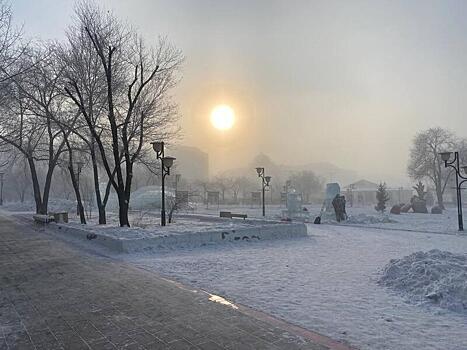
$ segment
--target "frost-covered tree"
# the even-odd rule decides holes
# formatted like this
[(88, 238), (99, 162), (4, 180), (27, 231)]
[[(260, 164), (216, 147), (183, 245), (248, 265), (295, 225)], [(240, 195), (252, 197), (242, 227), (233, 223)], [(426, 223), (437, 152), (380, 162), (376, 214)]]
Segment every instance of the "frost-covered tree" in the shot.
[(443, 195), (446, 189), (452, 171), (445, 169), (444, 164), (439, 155), (440, 152), (456, 149), (456, 141), (455, 137), (450, 131), (437, 127), (419, 132), (414, 138), (412, 147), (410, 151), (409, 161), (407, 169), (409, 176), (415, 180), (422, 180), (427, 179), (431, 181), (435, 190), (438, 204), (444, 210)]
[(382, 213), (385, 211), (386, 207), (386, 203), (390, 198), (388, 192), (387, 193), (386, 183), (380, 183), (378, 186), (376, 193), (377, 205), (375, 206), (375, 210)]

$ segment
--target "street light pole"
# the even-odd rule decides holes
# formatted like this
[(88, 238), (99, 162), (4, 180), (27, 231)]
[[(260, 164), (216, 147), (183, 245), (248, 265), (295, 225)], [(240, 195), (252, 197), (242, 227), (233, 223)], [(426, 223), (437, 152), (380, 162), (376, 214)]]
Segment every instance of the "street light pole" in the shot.
[(165, 156), (164, 149), (164, 142), (163, 141), (159, 142), (152, 142), (153, 148), (156, 153), (156, 157), (161, 160), (161, 226), (166, 226), (166, 221), (165, 200), (165, 177), (170, 174), (170, 169), (175, 159), (174, 157)]
[(288, 196), (289, 188), (291, 185), (291, 180), (286, 180), (285, 187), (285, 203), (287, 209), (288, 207)]
[[(456, 184), (457, 209), (458, 213), (458, 231), (464, 231), (463, 224), (463, 211), (462, 206), (461, 187), (463, 183), (467, 181), (467, 177), (462, 176), (460, 170), (460, 165), (459, 154), (456, 150), (454, 153), (454, 158), (451, 162), (450, 159), (453, 152), (443, 152), (439, 153), (439, 154), (444, 162), (445, 168), (450, 167), (455, 170)], [(465, 173), (467, 173), (467, 166), (461, 166)], [(458, 180), (462, 178), (462, 181)]]
[(265, 171), (264, 167), (257, 167), (256, 170), (259, 178), (260, 177), (262, 181), (262, 215), (264, 218), (265, 214), (265, 190), (268, 185), (269, 187), (269, 184), (271, 180), (271, 176), (265, 176)]

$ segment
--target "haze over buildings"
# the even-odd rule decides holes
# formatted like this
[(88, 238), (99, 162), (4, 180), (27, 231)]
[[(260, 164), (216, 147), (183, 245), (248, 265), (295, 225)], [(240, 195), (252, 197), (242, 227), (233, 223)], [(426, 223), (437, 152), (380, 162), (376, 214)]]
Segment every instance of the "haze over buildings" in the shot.
[[(244, 166), (262, 151), (279, 164), (295, 165), (322, 162), (329, 162), (339, 167), (356, 171), (372, 181), (384, 180), (405, 182), (408, 151), (414, 134), (419, 130), (438, 125), (457, 130), (466, 129), (467, 91), (467, 73), (465, 66), (467, 55), (467, 22), (465, 16), (467, 5), (466, 1), (359, 1), (355, 2), (329, 1), (198, 1), (102, 0), (102, 4), (112, 8), (116, 14), (138, 27), (149, 40), (165, 34), (184, 52), (186, 59), (183, 78), (177, 92), (184, 133), (183, 144), (197, 147), (210, 154), (211, 173)], [(73, 0), (15, 0), (12, 5), (17, 22), (24, 23), (27, 36), (61, 40), (73, 9)], [(213, 129), (209, 123), (209, 112), (218, 103), (227, 103), (235, 110), (236, 122), (231, 130), (224, 132)]]

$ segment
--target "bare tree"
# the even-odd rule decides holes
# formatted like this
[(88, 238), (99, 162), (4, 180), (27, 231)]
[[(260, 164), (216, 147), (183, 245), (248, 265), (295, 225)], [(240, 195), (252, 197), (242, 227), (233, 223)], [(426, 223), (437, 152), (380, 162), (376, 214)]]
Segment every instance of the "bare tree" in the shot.
[(320, 178), (312, 171), (302, 171), (292, 175), (290, 178), (292, 185), (296, 190), (302, 194), (305, 203), (309, 203), (310, 199), (313, 194), (319, 194), (323, 191), (324, 185), (324, 181)]
[[(107, 224), (106, 207), (110, 192), (111, 183), (109, 179), (105, 191), (101, 193), (100, 183), (101, 179), (100, 175), (102, 162), (99, 156), (99, 152), (93, 130), (97, 131), (98, 135), (102, 135), (106, 126), (105, 121), (107, 92), (104, 73), (99, 56), (95, 54), (94, 46), (88, 35), (83, 24), (78, 18), (77, 23), (72, 24), (67, 31), (67, 43), (59, 48), (58, 54), (64, 65), (65, 75), (64, 85), (71, 83), (82, 98), (78, 106), (80, 112), (86, 115), (72, 128), (72, 132), (81, 139), (88, 151), (92, 168), (95, 197), (99, 216), (99, 224)], [(98, 15), (93, 13), (86, 3), (77, 6), (79, 11), (86, 11), (86, 16)], [(108, 33), (100, 33), (104, 36)], [(79, 6), (85, 7), (80, 10)]]
[(222, 204), (225, 204), (225, 192), (233, 188), (233, 179), (229, 177), (223, 175), (219, 175), (214, 178), (213, 185), (219, 190), (221, 194)]
[(456, 148), (456, 141), (454, 135), (449, 131), (438, 127), (418, 132), (413, 141), (413, 145), (410, 151), (409, 161), (407, 169), (409, 177), (415, 180), (422, 180), (427, 179), (432, 182), (436, 193), (438, 205), (444, 210), (443, 195), (452, 172), (444, 168), (444, 163), (438, 153)]
[(26, 45), (22, 45), (21, 42), (22, 33), (21, 29), (15, 28), (12, 23), (12, 14), (11, 7), (5, 2), (7, 1), (0, 0), (0, 84), (7, 83), (12, 78), (16, 77), (25, 71), (29, 66), (24, 61), (19, 64), (19, 62), (27, 47)]
[(117, 195), (119, 204), (119, 218), (121, 226), (129, 226), (128, 213), (134, 164), (151, 151), (146, 145), (156, 139), (165, 139), (171, 135), (173, 125), (178, 115), (176, 107), (169, 93), (178, 81), (177, 72), (182, 61), (182, 54), (165, 39), (161, 39), (155, 49), (146, 47), (141, 37), (134, 31), (126, 27), (111, 14), (84, 1), (76, 7), (76, 14), (82, 29), (86, 31), (89, 40), (100, 63), (106, 90), (106, 113), (97, 126), (89, 114), (82, 88), (76, 79), (70, 79), (66, 92), (78, 107), (88, 126), (92, 137), (95, 141), (105, 170)]

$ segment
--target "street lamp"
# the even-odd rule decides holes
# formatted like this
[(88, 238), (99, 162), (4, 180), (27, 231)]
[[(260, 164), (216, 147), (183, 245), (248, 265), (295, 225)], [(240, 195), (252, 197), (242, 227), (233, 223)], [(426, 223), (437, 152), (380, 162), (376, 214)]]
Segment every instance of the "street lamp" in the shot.
[[(457, 209), (458, 213), (458, 230), (463, 232), (463, 216), (462, 207), (461, 188), (462, 184), (467, 181), (467, 177), (462, 175), (460, 169), (462, 169), (467, 175), (467, 166), (460, 167), (459, 162), (459, 153), (454, 151), (454, 157), (452, 161), (450, 161), (451, 156), (453, 152), (443, 152), (439, 153), (439, 154), (445, 165), (445, 168), (450, 167), (455, 170), (456, 182)], [(461, 179), (461, 181), (458, 180)]]
[(170, 169), (173, 165), (173, 163), (176, 158), (164, 155), (164, 142), (151, 142), (153, 148), (156, 153), (156, 157), (161, 160), (161, 185), (162, 189), (161, 196), (161, 226), (166, 226), (165, 198), (165, 177), (170, 174)]
[(2, 171), (0, 174), (0, 206), (4, 205), (3, 204), (3, 190), (4, 178), (4, 174)]
[[(76, 179), (78, 191), (79, 191), (80, 185), (79, 186), (80, 180), (80, 174), (84, 165), (84, 162), (80, 161), (78, 161), (76, 162), (77, 168), (77, 177)], [(77, 203), (77, 216), (81, 215), (80, 214), (80, 210), (79, 203)]]
[(256, 170), (259, 178), (260, 177), (262, 180), (262, 215), (264, 218), (265, 214), (265, 190), (269, 185), (271, 180), (271, 176), (265, 176), (265, 171), (264, 167), (257, 167)]
[(287, 209), (288, 203), (288, 197), (287, 199), (288, 195), (289, 189), (291, 185), (291, 183), (292, 183), (290, 179), (288, 180), (286, 180), (285, 185), (283, 188), (284, 188), (285, 194), (285, 205)]

